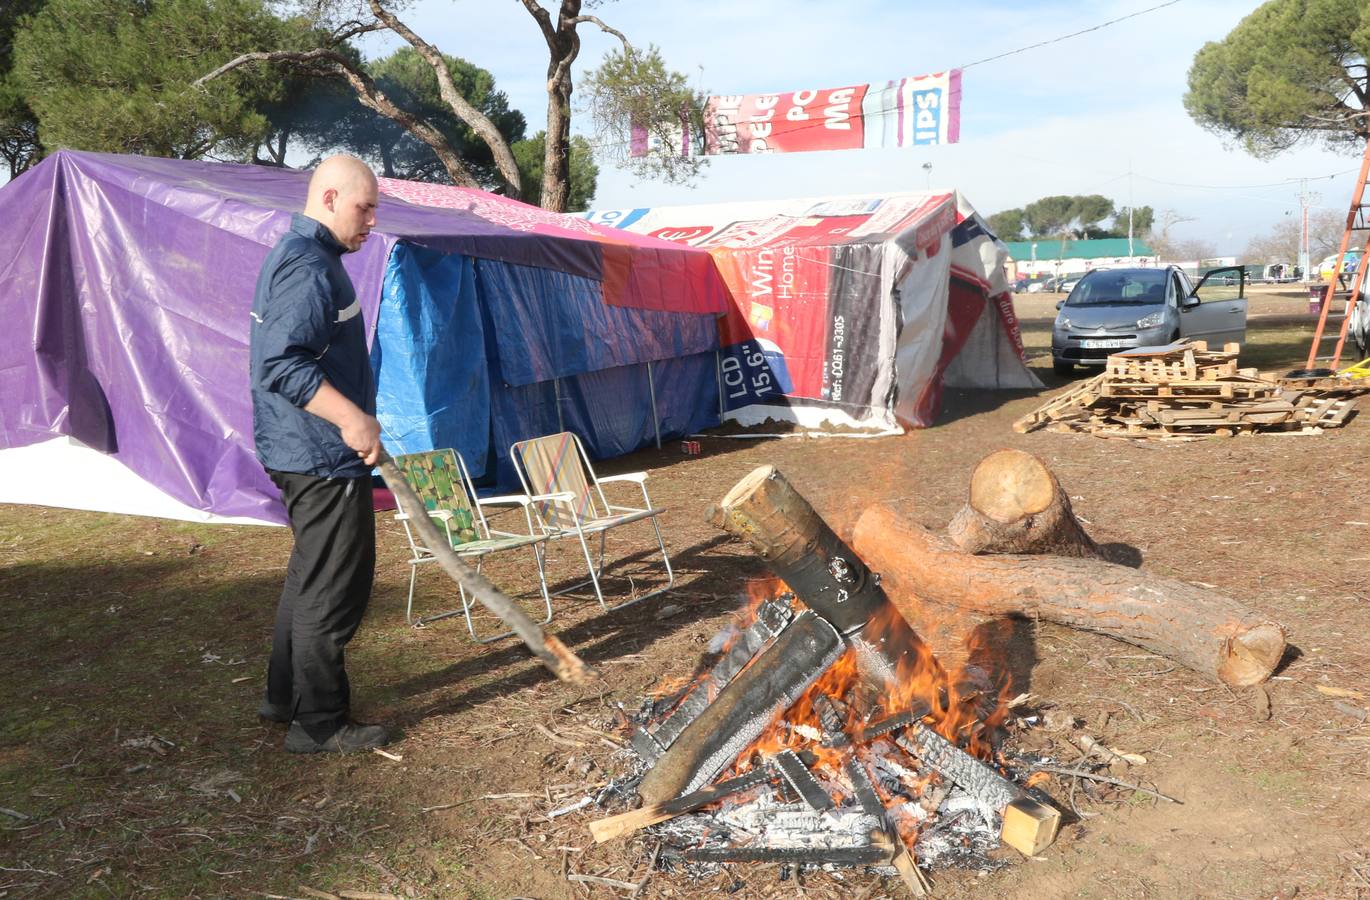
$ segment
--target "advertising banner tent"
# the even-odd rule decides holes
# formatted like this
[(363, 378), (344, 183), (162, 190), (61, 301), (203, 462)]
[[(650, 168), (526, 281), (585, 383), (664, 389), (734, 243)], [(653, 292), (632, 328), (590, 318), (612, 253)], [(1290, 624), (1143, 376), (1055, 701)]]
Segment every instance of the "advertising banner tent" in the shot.
[[(265, 167), (62, 151), (0, 189), (0, 435), (0, 500), (206, 520), (282, 523), (278, 494), (253, 456), (248, 370), (249, 311), (260, 263), (304, 203), (309, 173)], [(718, 422), (717, 316), (726, 309), (726, 290), (707, 252), (600, 226), (474, 190), (451, 188), (441, 209), (404, 200), (416, 187), (384, 179), (377, 227), (360, 251), (345, 257), (368, 327), (384, 438), (392, 454), (454, 446), (478, 476), (496, 477), (514, 441), (569, 428), (599, 457), (626, 453), (660, 437), (689, 433)]]
[(729, 417), (750, 425), (774, 418), (813, 427), (823, 423), (889, 428), (931, 425), (939, 409), (943, 386), (983, 388), (1038, 388), (1042, 383), (1026, 368), (1005, 267), (1009, 255), (959, 191), (595, 211), (584, 214), (590, 222), (709, 250), (728, 284), (733, 301), (721, 326), (721, 385)]

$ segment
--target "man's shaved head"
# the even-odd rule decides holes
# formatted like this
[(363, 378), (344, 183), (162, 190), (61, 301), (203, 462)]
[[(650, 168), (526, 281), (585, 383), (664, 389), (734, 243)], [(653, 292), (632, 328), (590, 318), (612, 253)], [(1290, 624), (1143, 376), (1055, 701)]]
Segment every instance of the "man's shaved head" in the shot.
[(371, 169), (361, 160), (349, 155), (335, 155), (324, 160), (315, 170), (310, 181), (304, 214), (327, 226), (338, 241), (352, 251), (359, 249), (374, 223), (378, 196), (377, 181)]

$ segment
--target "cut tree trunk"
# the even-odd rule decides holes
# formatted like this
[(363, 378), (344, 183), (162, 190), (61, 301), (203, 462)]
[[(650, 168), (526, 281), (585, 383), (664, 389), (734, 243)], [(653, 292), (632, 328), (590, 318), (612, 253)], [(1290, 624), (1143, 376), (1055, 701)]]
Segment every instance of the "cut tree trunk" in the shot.
[(777, 469), (767, 464), (757, 468), (736, 484), (707, 516), (711, 522), (747, 544), (810, 610), (814, 611), (835, 627), (854, 651), (863, 682), (878, 689), (893, 683), (901, 665), (915, 673), (932, 660), (916, 631), (893, 647), (887, 639), (887, 625), (899, 618), (872, 572)]
[(1282, 657), (1286, 646), (1284, 629), (1235, 600), (1184, 582), (1155, 576), (1096, 559), (1029, 556), (976, 556), (964, 553), (948, 541), (902, 518), (884, 504), (870, 506), (856, 523), (851, 545), (874, 571), (879, 572), (888, 597), (910, 622), (920, 622), (924, 601), (995, 615), (1024, 615), (1103, 634), (1152, 651), (1230, 686), (1248, 686), (1267, 680)]
[(1006, 449), (993, 453), (981, 460), (971, 477), (969, 500), (948, 525), (948, 534), (961, 549), (969, 553), (1038, 553), (1072, 557), (1101, 558), (1100, 550), (1074, 516), (1068, 496), (1053, 474), (1038, 457), (1018, 450)]
[(808, 502), (773, 465), (757, 467), (734, 486), (708, 514), (709, 521), (750, 546), (809, 608), (814, 610), (845, 636), (859, 630), (888, 603), (877, 579), (872, 577), (868, 568), (815, 512)]

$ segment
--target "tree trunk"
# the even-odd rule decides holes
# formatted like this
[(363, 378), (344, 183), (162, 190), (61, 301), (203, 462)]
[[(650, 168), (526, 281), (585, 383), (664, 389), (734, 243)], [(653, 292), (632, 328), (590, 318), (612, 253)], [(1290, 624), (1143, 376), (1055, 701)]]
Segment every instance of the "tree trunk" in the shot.
[(1148, 649), (1230, 686), (1246, 686), (1266, 681), (1282, 657), (1286, 646), (1284, 629), (1232, 599), (1181, 581), (1153, 576), (1096, 559), (1019, 556), (974, 556), (959, 551), (951, 543), (904, 519), (880, 503), (865, 510), (856, 524), (851, 545), (880, 576), (889, 599), (910, 622), (919, 622), (924, 600), (993, 615), (1024, 615), (1099, 633)]
[(547, 126), (545, 145), (543, 179), (541, 188), (540, 205), (543, 209), (554, 212), (565, 212), (569, 198), (570, 102), (569, 72), (562, 77), (566, 80), (565, 86), (555, 85), (549, 80)]
[(978, 464), (971, 478), (969, 500), (948, 525), (948, 534), (961, 549), (969, 553), (1036, 553), (1073, 557), (1101, 558), (1100, 550), (1075, 518), (1067, 495), (1053, 474), (1038, 457), (1018, 450), (1006, 449), (990, 454)]

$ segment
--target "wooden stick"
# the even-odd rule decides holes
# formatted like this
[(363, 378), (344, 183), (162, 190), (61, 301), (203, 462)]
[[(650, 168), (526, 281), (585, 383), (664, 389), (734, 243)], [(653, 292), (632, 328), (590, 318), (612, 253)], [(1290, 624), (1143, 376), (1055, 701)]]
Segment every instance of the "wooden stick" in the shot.
[(598, 674), (553, 635), (546, 634), (513, 601), (482, 575), (470, 567), (456, 554), (431, 520), (423, 504), (402, 476), (389, 454), (382, 448), (378, 465), (382, 478), (394, 495), (398, 505), (417, 531), (420, 540), (434, 555), (445, 572), (489, 611), (501, 619), (560, 680), (581, 685), (590, 685), (597, 680)]
[(911, 853), (898, 835), (877, 829), (871, 835), (872, 845), (884, 847), (888, 846), (892, 854), (890, 862), (898, 872), (913, 897), (925, 897), (931, 893), (931, 885), (917, 865)]
[(1183, 801), (1154, 790), (1107, 776), (1095, 774), (1087, 771), (1054, 766), (1046, 764), (1033, 764), (1032, 768), (1037, 771), (1043, 771), (1101, 782), (1151, 795), (1163, 800), (1182, 805)]
[(699, 808), (741, 790), (767, 782), (774, 777), (772, 772), (767, 768), (751, 772), (668, 802), (650, 805), (590, 823), (589, 828), (596, 843), (602, 843)]
[(638, 889), (638, 884), (598, 876), (574, 873), (567, 876), (568, 880), (573, 882), (588, 883), (625, 890), (634, 891)]

